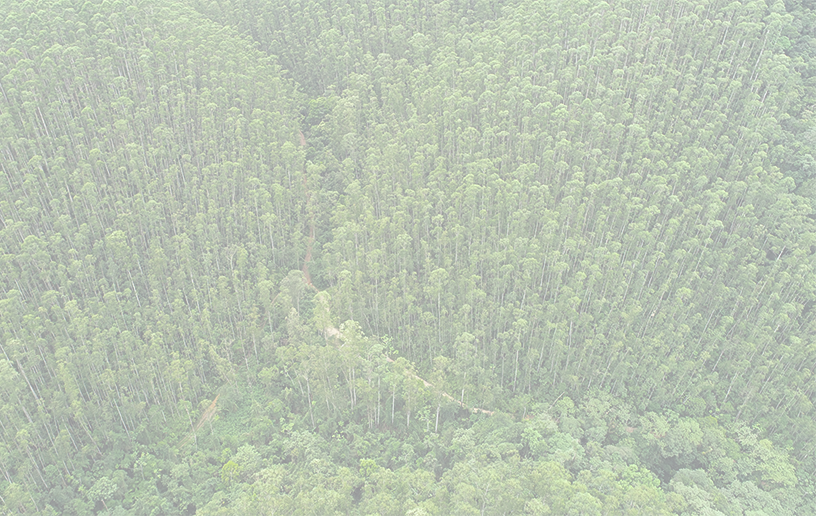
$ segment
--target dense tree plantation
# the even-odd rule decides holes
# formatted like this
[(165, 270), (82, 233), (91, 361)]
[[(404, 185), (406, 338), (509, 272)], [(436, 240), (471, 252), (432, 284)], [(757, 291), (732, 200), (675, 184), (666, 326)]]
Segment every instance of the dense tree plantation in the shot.
[(808, 0), (505, 0), (331, 0), (0, 0), (0, 502), (3, 514), (210, 515), (234, 514), (483, 515), (797, 515), (816, 514), (816, 4)]

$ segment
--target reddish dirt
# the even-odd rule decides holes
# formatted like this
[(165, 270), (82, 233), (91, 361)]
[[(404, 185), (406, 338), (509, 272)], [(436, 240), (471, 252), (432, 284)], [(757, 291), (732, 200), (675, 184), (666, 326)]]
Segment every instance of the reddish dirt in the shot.
[(220, 396), (220, 392), (215, 398), (210, 405), (204, 412), (191, 432), (179, 443), (178, 447), (181, 448), (191, 440), (194, 438), (196, 432), (203, 426), (205, 422), (211, 420), (216, 410), (216, 405)]
[[(446, 392), (442, 392), (443, 396), (448, 399), (459, 405), (463, 408), (471, 412), (476, 413), (481, 413), (493, 416), (495, 412), (484, 409), (476, 407), (471, 408), (467, 406), (461, 401), (456, 399)], [(423, 382), (423, 385), (427, 388), (433, 387), (433, 384), (412, 373), (409, 373), (410, 376)], [(395, 361), (389, 357), (386, 357), (386, 359), (389, 363), (393, 363)]]

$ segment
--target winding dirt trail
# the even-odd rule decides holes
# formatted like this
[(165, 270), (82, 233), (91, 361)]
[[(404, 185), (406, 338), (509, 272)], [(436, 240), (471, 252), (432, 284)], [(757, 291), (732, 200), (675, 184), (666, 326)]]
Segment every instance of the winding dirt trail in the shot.
[(197, 431), (203, 426), (205, 422), (210, 421), (214, 415), (216, 410), (216, 405), (221, 393), (219, 393), (204, 412), (190, 433), (179, 443), (178, 447), (181, 448), (195, 437)]
[[(469, 407), (461, 401), (454, 398), (448, 393), (443, 391), (442, 396), (457, 404), (462, 408), (475, 413), (481, 413), (493, 416), (495, 412), (476, 407)], [(432, 388), (433, 384), (411, 372), (406, 373), (412, 378), (420, 380), (426, 388)], [(391, 363), (395, 361), (386, 355), (386, 360)]]

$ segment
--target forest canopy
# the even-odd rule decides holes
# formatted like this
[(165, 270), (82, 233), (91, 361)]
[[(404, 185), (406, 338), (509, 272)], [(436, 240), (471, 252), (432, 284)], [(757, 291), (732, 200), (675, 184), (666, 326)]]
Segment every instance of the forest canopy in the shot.
[(272, 0), (0, 0), (0, 370), (0, 502), (9, 514), (674, 514), (775, 515), (816, 513), (815, 337), (816, 77), (815, 6), (809, 1), (738, 0), (488, 1)]

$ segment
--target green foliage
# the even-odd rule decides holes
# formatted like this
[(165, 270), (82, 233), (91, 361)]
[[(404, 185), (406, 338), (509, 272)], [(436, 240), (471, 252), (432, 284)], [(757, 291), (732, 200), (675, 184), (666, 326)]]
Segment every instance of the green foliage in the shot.
[(228, 0), (214, 2), (161, 0), (69, 2), (46, 0), (3, 10), (0, 27), (0, 489), (4, 512), (48, 514), (804, 514), (813, 512), (816, 434), (814, 419), (814, 205), (816, 201), (814, 9), (808, 2), (624, 0), (612, 4), (534, 0), (463, 2)]
[(361, 459), (360, 464), (360, 474), (365, 478), (369, 478), (374, 476), (378, 473), (381, 468), (374, 460), (368, 459)]
[(257, 472), (261, 461), (260, 457), (254, 446), (248, 444), (240, 447), (233, 459), (241, 466), (239, 466), (243, 475), (250, 477)]
[(87, 492), (88, 499), (92, 502), (101, 501), (104, 505), (105, 500), (110, 498), (117, 492), (117, 487), (108, 477), (101, 477)]
[(221, 473), (221, 481), (228, 485), (234, 482), (241, 476), (243, 469), (241, 466), (231, 460), (222, 466)]

